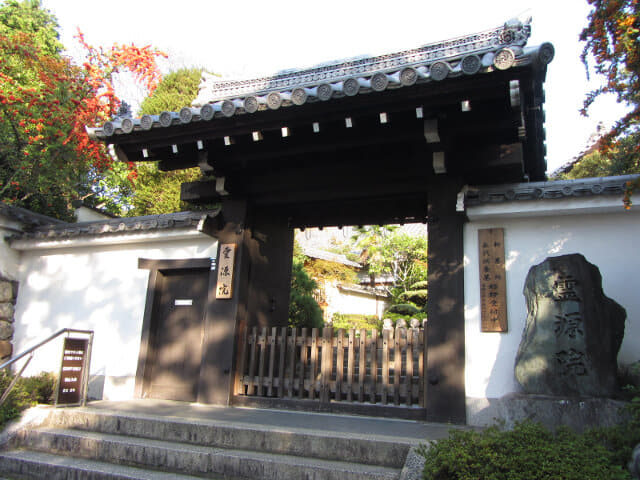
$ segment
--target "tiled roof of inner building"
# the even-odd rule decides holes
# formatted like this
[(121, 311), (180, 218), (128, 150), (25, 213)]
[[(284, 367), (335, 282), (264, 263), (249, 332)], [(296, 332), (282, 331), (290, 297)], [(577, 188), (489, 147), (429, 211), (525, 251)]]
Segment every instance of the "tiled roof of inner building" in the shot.
[(159, 115), (146, 115), (138, 119), (117, 118), (95, 129), (88, 129), (93, 136), (104, 139), (112, 136), (200, 121), (209, 121), (216, 118), (303, 105), (309, 103), (410, 86), (434, 81), (439, 82), (451, 77), (480, 74), (535, 63), (546, 65), (554, 58), (554, 47), (548, 42), (536, 47), (525, 47), (531, 31), (530, 18), (526, 22), (512, 20), (494, 29), (466, 36), (430, 44), (417, 48), (391, 54), (330, 63), (307, 69), (289, 71), (266, 77), (249, 80), (221, 81), (214, 76), (203, 75), (198, 96), (191, 107), (186, 107), (178, 112), (164, 112)]
[(24, 228), (27, 230), (42, 226), (55, 225), (66, 225), (66, 222), (44, 215), (35, 213), (25, 209), (18, 207), (0, 203), (0, 216), (4, 216), (18, 222), (22, 223)]

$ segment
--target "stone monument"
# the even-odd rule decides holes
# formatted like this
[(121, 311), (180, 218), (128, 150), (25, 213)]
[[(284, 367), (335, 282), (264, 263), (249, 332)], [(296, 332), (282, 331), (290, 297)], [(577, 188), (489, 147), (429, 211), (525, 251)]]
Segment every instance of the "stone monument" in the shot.
[(573, 254), (555, 257), (550, 257), (540, 264), (532, 267), (527, 276), (524, 289), (528, 311), (526, 325), (516, 358), (515, 374), (526, 393), (563, 396), (586, 396), (609, 397), (617, 392), (617, 356), (624, 334), (626, 311), (617, 303), (604, 295), (600, 270), (579, 254)]

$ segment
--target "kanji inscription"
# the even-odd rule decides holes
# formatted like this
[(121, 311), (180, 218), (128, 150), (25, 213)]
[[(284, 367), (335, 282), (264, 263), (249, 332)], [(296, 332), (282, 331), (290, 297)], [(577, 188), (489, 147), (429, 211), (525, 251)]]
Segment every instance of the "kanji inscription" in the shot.
[(480, 287), (481, 301), (481, 332), (504, 332), (508, 330), (506, 298), (505, 254), (504, 245), (504, 230), (499, 228), (483, 229), (478, 230)]
[(217, 265), (218, 265), (218, 273), (216, 293), (216, 299), (231, 299), (234, 292), (232, 291), (236, 244), (221, 244), (219, 254)]

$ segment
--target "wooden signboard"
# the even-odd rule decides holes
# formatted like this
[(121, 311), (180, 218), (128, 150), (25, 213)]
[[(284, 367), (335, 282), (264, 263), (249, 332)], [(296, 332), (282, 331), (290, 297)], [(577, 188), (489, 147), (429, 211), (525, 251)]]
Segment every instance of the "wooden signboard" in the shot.
[(83, 400), (84, 390), (84, 377), (87, 373), (87, 360), (89, 339), (73, 338), (68, 337), (64, 339), (63, 352), (57, 398), (56, 404), (71, 405), (81, 404)]
[(218, 259), (218, 272), (216, 294), (216, 299), (232, 299), (233, 291), (232, 292), (234, 267), (236, 244), (221, 244)]
[(492, 229), (482, 229), (478, 230), (480, 287), (481, 303), (481, 332), (508, 332), (506, 295), (505, 255), (504, 242), (504, 232), (502, 228), (494, 228)]

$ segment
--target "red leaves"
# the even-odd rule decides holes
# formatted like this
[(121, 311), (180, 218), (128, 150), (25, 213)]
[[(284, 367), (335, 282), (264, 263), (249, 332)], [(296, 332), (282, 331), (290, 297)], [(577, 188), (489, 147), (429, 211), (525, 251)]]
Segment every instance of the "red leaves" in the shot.
[[(18, 32), (10, 35), (0, 35), (0, 120), (8, 125), (3, 152), (11, 152), (3, 167), (12, 174), (0, 188), (4, 202), (22, 198), (37, 192), (46, 195), (61, 195), (71, 197), (78, 186), (78, 179), (89, 184), (111, 167), (113, 162), (104, 145), (90, 139), (84, 127), (100, 124), (113, 116), (120, 104), (113, 85), (113, 74), (128, 71), (147, 89), (153, 90), (161, 79), (157, 59), (166, 55), (148, 46), (116, 45), (109, 49), (95, 48), (87, 43), (81, 31), (77, 37), (86, 52), (86, 62), (76, 66), (66, 57), (46, 54), (38, 49), (31, 36)], [(137, 177), (137, 170), (131, 165), (126, 177), (132, 184)], [(15, 193), (18, 188), (23, 189), (20, 194)]]

